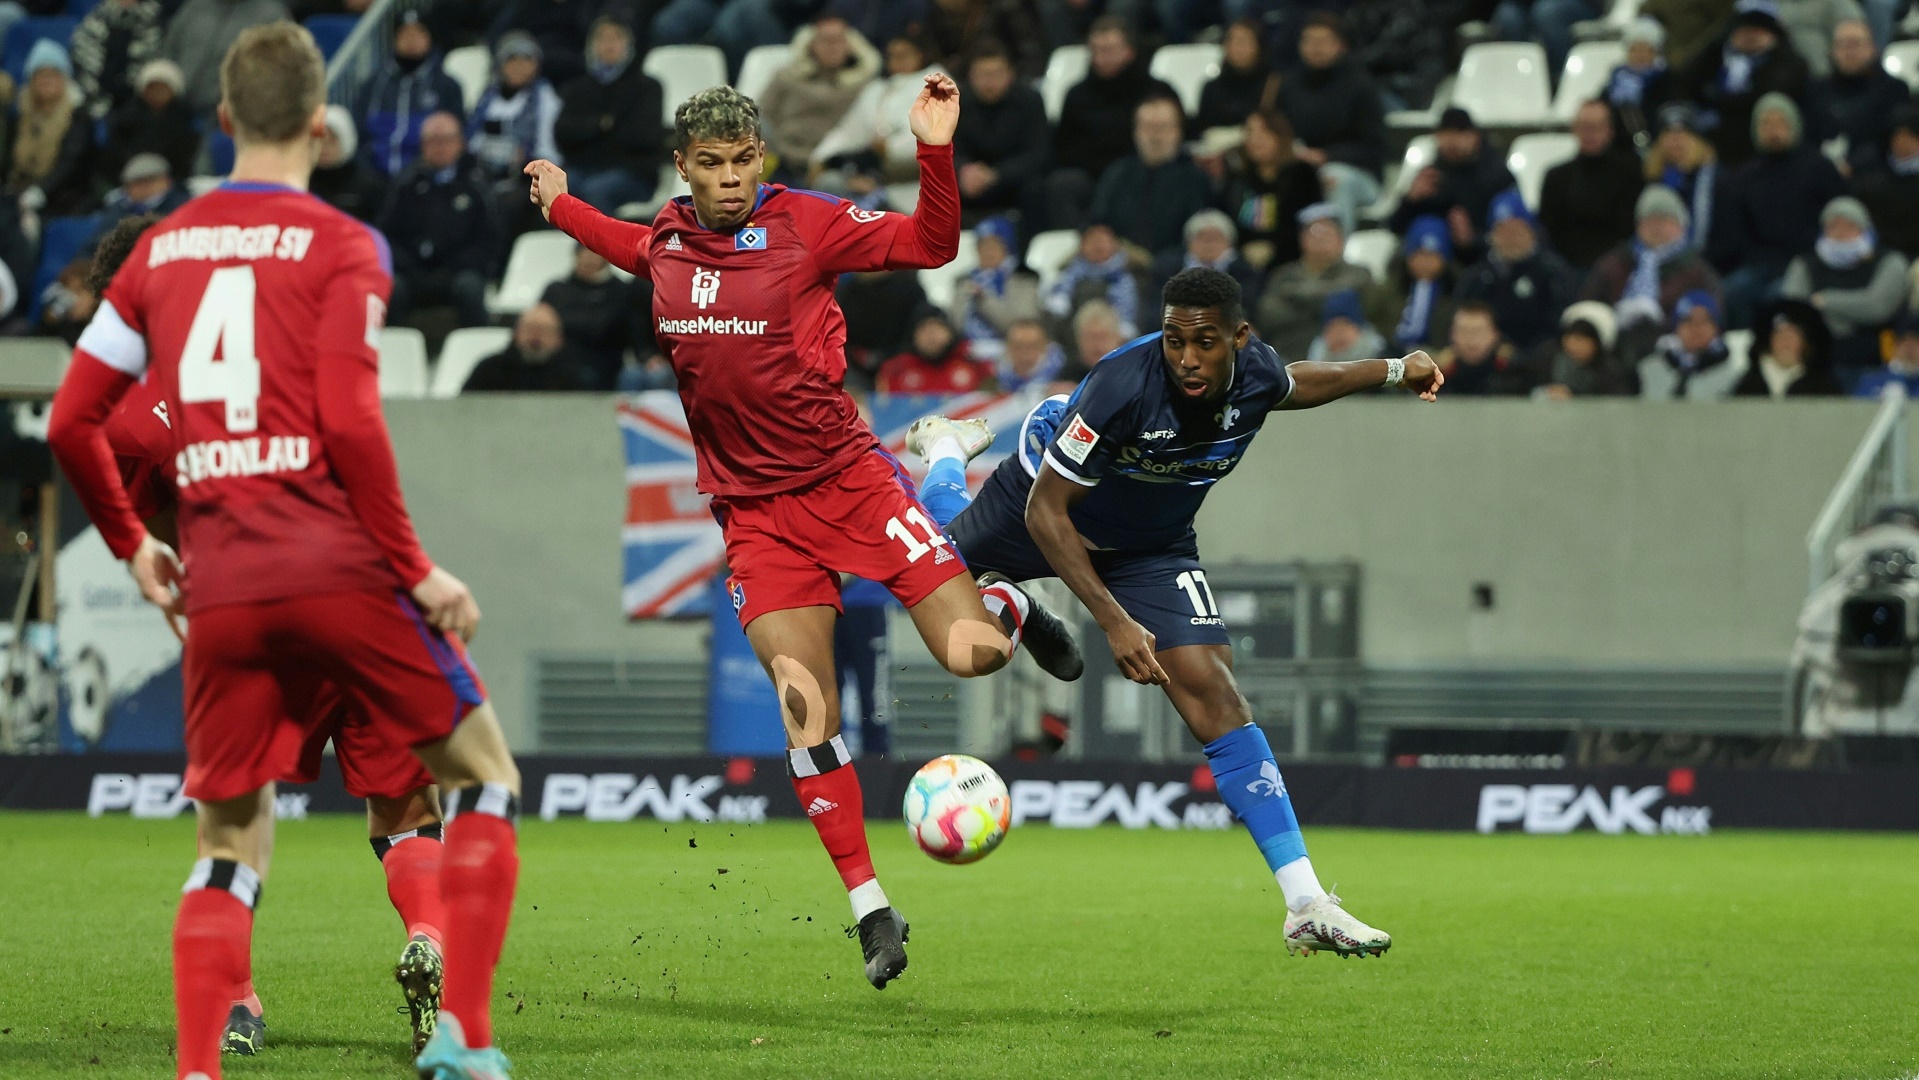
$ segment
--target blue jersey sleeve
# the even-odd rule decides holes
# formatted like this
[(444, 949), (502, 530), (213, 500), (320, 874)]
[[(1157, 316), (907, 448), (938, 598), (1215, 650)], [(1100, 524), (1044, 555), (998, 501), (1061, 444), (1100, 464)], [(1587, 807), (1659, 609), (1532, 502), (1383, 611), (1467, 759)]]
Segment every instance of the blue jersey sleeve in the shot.
[(1140, 435), (1136, 364), (1122, 361), (1115, 355), (1098, 364), (1077, 389), (1068, 403), (1068, 410), (1045, 454), (1045, 463), (1065, 477), (1084, 486), (1094, 486), (1108, 472), (1122, 447)]

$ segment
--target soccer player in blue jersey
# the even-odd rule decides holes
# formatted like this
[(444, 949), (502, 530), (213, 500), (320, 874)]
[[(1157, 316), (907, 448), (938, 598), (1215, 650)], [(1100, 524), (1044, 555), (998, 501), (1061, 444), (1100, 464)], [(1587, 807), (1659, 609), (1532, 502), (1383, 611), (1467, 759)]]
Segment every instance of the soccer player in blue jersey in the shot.
[(1194, 267), (1178, 274), (1164, 286), (1161, 331), (1131, 341), (1101, 360), (1073, 395), (1041, 402), (1023, 424), (1019, 451), (996, 469), (969, 505), (964, 464), (992, 442), (983, 424), (929, 416), (912, 427), (907, 445), (930, 463), (921, 500), (948, 531), (970, 568), (1019, 581), (1057, 575), (1079, 597), (1105, 632), (1120, 671), (1136, 683), (1160, 685), (1204, 749), (1222, 798), (1248, 828), (1283, 892), (1289, 912), (1283, 935), (1293, 954), (1382, 955), (1392, 938), (1348, 914), (1317, 880), (1272, 750), (1233, 678), (1230, 642), (1200, 562), (1193, 521), (1207, 492), (1237, 464), (1270, 411), (1311, 408), (1378, 387), (1403, 387), (1432, 402), (1445, 379), (1427, 353), (1345, 363), (1283, 362), (1271, 347), (1252, 336), (1235, 279), (1215, 270)]

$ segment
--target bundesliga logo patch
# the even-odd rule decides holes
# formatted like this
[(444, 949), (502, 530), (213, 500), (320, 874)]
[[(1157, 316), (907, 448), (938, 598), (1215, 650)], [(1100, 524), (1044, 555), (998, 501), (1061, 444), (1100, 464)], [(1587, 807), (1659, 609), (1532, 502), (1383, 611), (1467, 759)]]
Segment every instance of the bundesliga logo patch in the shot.
[(1083, 464), (1100, 438), (1080, 417), (1076, 416), (1059, 437), (1059, 445), (1062, 452), (1067, 458), (1076, 463)]
[(740, 230), (735, 236), (735, 251), (765, 250), (767, 245), (767, 235), (765, 227), (748, 227)]

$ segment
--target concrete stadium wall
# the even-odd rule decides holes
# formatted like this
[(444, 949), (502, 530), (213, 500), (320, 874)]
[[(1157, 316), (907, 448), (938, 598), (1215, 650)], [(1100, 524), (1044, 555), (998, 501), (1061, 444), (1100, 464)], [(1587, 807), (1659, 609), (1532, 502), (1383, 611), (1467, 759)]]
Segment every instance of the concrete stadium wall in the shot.
[[(1199, 524), (1208, 561), (1356, 558), (1364, 564), (1364, 649), (1370, 663), (1394, 666), (1550, 663), (1643, 665), (1783, 665), (1804, 584), (1803, 533), (1872, 416), (1865, 403), (1676, 405), (1447, 401), (1431, 407), (1400, 400), (1361, 400), (1274, 418), (1239, 471), (1214, 495)], [(387, 404), (406, 494), (429, 552), (475, 587), (487, 619), (473, 650), (516, 743), (531, 746), (532, 659), (543, 652), (672, 658), (703, 656), (705, 630), (694, 625), (628, 624), (619, 613), (622, 456), (610, 397), (526, 396)], [(1479, 582), (1493, 587), (1494, 607), (1476, 611), (1472, 597)]]

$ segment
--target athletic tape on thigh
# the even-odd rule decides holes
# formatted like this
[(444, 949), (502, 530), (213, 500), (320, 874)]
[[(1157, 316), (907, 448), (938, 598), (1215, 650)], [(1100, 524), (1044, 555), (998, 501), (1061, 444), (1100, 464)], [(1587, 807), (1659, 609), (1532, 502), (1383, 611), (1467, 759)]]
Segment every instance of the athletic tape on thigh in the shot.
[(228, 892), (250, 909), (258, 909), (263, 885), (258, 873), (244, 864), (225, 859), (203, 858), (196, 862), (182, 890), (183, 894), (200, 889), (210, 889)]
[(519, 815), (519, 800), (508, 786), (496, 783), (484, 783), (456, 789), (447, 796), (445, 820), (450, 821), (460, 812), (477, 812), (504, 819), (510, 822), (516, 822)]
[(972, 650), (976, 647), (988, 647), (1004, 658), (1010, 657), (1014, 645), (1002, 628), (971, 619), (958, 619), (950, 626), (947, 650), (947, 667), (953, 673), (963, 675), (977, 673)]
[[(818, 681), (804, 665), (788, 656), (778, 655), (773, 658), (770, 667), (781, 707), (781, 715), (791, 744), (802, 747), (817, 745), (825, 741), (825, 733), (829, 720), (823, 693)], [(789, 689), (800, 693), (806, 714), (803, 723), (795, 720), (787, 699)]]
[(851, 757), (841, 737), (837, 735), (821, 745), (789, 749), (787, 753), (789, 777), (796, 778), (820, 775), (851, 763)]
[(370, 838), (370, 842), (377, 859), (383, 860), (388, 851), (404, 840), (421, 837), (437, 840), (443, 840), (443, 823), (435, 822), (415, 829), (383, 837)]

